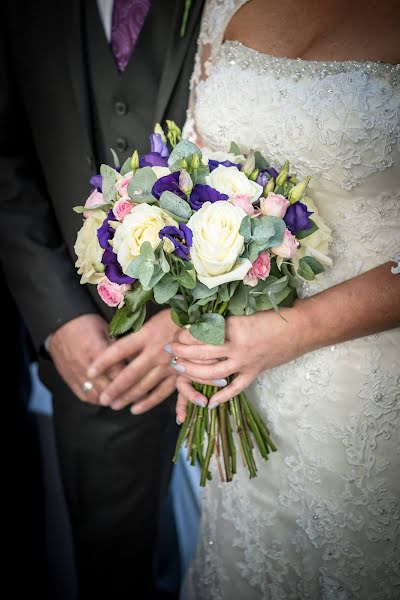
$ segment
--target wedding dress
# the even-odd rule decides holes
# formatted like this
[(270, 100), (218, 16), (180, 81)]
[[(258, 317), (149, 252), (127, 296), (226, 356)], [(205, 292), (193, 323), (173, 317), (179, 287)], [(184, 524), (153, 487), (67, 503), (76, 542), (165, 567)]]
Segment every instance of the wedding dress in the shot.
[[(261, 375), (248, 390), (249, 397), (257, 404), (279, 449), (266, 464), (259, 459), (258, 477), (250, 481), (242, 467), (232, 483), (220, 483), (216, 472), (203, 493), (201, 536), (195, 559), (184, 584), (183, 600), (394, 599), (400, 596), (400, 333), (397, 329), (314, 351)], [(331, 254), (334, 264), (314, 282), (303, 285), (301, 295), (311, 295), (386, 262), (400, 249), (400, 65), (358, 61), (330, 62), (300, 60), (268, 56), (236, 42), (223, 41), (224, 28), (245, 0), (213, 0), (206, 2), (194, 74), (186, 134), (199, 136), (205, 146), (215, 150), (227, 150), (233, 139), (243, 150), (258, 149), (278, 167), (288, 158), (291, 169), (300, 178), (311, 174), (310, 194), (332, 232)], [(337, 310), (343, 312), (352, 308), (338, 305)]]

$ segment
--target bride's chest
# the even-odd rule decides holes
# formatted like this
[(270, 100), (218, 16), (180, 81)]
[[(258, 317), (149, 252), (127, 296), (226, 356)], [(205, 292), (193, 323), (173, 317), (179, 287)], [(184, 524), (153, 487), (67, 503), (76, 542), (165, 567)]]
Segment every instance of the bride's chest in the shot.
[(289, 159), (294, 170), (317, 177), (321, 175), (348, 191), (373, 173), (381, 172), (399, 161), (400, 141), (400, 66), (375, 63), (325, 63), (268, 57), (236, 43), (225, 43), (218, 57), (209, 68), (207, 80), (198, 82), (194, 114), (197, 129), (205, 146), (226, 149), (233, 140), (246, 150), (253, 148), (261, 150), (276, 163)]

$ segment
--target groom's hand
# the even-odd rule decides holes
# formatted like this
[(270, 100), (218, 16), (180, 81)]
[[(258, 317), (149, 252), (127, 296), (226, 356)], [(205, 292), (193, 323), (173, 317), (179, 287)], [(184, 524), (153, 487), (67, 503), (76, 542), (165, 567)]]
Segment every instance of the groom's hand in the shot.
[(101, 354), (93, 363), (86, 373), (89, 379), (101, 376), (114, 366), (122, 361), (126, 361), (127, 365), (113, 380), (106, 388), (100, 396), (100, 403), (104, 406), (109, 406), (113, 409), (118, 410), (132, 404), (131, 413), (138, 414), (145, 412), (163, 401), (174, 391), (177, 373), (171, 368), (170, 363), (171, 356), (164, 351), (164, 346), (172, 340), (178, 328), (171, 319), (169, 310), (164, 310), (154, 316), (144, 324), (139, 332), (127, 335), (114, 343)]
[[(71, 390), (83, 401), (99, 404), (99, 396), (108, 386), (112, 377), (116, 377), (123, 367), (115, 362), (111, 371), (105, 372), (98, 377), (91, 379), (87, 377), (86, 371), (95, 358), (102, 354), (112, 343), (108, 334), (107, 322), (98, 315), (92, 314), (87, 314), (78, 317), (66, 323), (52, 334), (49, 344), (49, 352), (58, 371)], [(93, 386), (91, 390), (84, 391), (83, 385), (86, 381)]]

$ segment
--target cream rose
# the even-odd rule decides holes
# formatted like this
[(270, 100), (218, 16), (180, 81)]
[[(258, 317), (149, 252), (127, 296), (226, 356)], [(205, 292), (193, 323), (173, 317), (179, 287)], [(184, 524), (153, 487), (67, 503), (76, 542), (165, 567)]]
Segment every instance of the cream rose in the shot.
[(161, 242), (158, 233), (165, 225), (177, 225), (177, 223), (160, 208), (143, 203), (135, 206), (116, 231), (113, 242), (113, 248), (117, 255), (118, 261), (125, 273), (131, 261), (140, 256), (140, 249), (142, 244), (147, 241), (151, 244), (152, 248), (156, 249)]
[(200, 210), (193, 214), (187, 225), (193, 231), (193, 241), (191, 249), (191, 259), (196, 270), (198, 279), (209, 288), (215, 287), (231, 281), (243, 280), (246, 274), (251, 267), (251, 262), (247, 259), (240, 259), (239, 255), (244, 251), (244, 238), (239, 232), (241, 223), (246, 214), (243, 209), (225, 201), (218, 201), (214, 203), (205, 202)]
[(242, 194), (248, 195), (250, 200), (253, 204), (258, 199), (263, 191), (263, 187), (255, 182), (248, 179), (244, 173), (240, 171), (235, 167), (225, 167), (220, 165), (209, 174), (206, 178), (206, 183), (220, 192), (228, 195), (230, 198)]
[(311, 218), (317, 226), (318, 230), (301, 240), (301, 245), (298, 249), (296, 254), (292, 261), (296, 268), (300, 259), (306, 256), (312, 256), (317, 259), (320, 263), (326, 266), (332, 266), (332, 259), (328, 256), (329, 248), (329, 243), (332, 241), (331, 230), (325, 223), (319, 214), (317, 207), (311, 198), (305, 197), (301, 200), (312, 213)]
[(107, 215), (104, 211), (93, 211), (91, 218), (85, 220), (82, 227), (78, 233), (74, 248), (76, 254), (78, 258), (75, 264), (81, 277), (80, 283), (84, 284), (88, 283), (93, 284), (98, 284), (101, 279), (104, 278), (104, 271), (100, 268), (103, 251), (98, 241), (97, 234), (97, 230), (101, 225)]

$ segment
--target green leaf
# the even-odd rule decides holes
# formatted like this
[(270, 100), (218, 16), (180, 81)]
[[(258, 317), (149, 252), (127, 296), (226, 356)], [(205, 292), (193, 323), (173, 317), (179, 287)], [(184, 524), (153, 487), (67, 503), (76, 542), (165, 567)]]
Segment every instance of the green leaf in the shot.
[(79, 214), (81, 214), (88, 211), (92, 211), (103, 210), (106, 212), (112, 207), (112, 204), (99, 204), (92, 207), (77, 206), (73, 207), (73, 211)]
[(141, 245), (140, 250), (140, 255), (145, 259), (149, 261), (153, 262), (156, 260), (154, 251), (149, 241), (146, 241)]
[(290, 293), (292, 293), (292, 289), (288, 286), (276, 293), (272, 292), (260, 295), (255, 298), (256, 307), (257, 311), (264, 310), (269, 310), (273, 308), (276, 310), (279, 305), (285, 300)]
[(160, 262), (160, 266), (162, 270), (164, 273), (168, 273), (170, 270), (170, 264), (167, 259), (165, 255), (165, 253), (161, 245), (160, 247), (159, 256)]
[(229, 291), (228, 286), (227, 284), (224, 284), (220, 286), (218, 292), (218, 297), (221, 302), (225, 302), (229, 301), (231, 296), (230, 295)]
[(175, 194), (169, 191), (164, 191), (161, 196), (159, 202), (159, 206), (173, 215), (173, 217), (179, 221), (183, 220), (188, 221), (191, 215), (192, 215), (192, 211), (188, 202), (184, 200)]
[(194, 185), (199, 184), (205, 184), (206, 182), (206, 177), (210, 174), (210, 170), (208, 166), (201, 163), (198, 168), (194, 170), (190, 170), (190, 174), (192, 178)]
[(257, 219), (252, 219), (251, 222), (252, 227), (251, 238), (257, 245), (267, 247), (265, 246), (274, 235), (275, 233), (275, 227), (273, 223), (268, 216), (264, 216)]
[(125, 333), (130, 330), (136, 319), (135, 314), (131, 312), (127, 305), (124, 305), (123, 307), (117, 310), (108, 326), (109, 333), (111, 337), (116, 337)]
[(231, 153), (235, 155), (240, 155), (241, 153), (239, 146), (234, 142), (232, 141), (229, 148), (229, 153)]
[(115, 185), (117, 180), (117, 176), (116, 172), (113, 168), (106, 164), (102, 164), (100, 170), (102, 178), (102, 191), (105, 202), (110, 203), (114, 201), (116, 197), (117, 191)]
[(148, 289), (153, 289), (156, 284), (161, 280), (164, 275), (164, 273), (159, 265), (155, 264), (154, 267), (154, 271), (152, 276), (149, 282), (146, 287)]
[(299, 284), (299, 283), (295, 276), (294, 277), (290, 270), (288, 265), (286, 263), (282, 263), (282, 271), (284, 275), (288, 278), (288, 285), (296, 290)]
[(171, 299), (169, 303), (172, 308), (173, 308), (178, 312), (182, 312), (186, 313), (188, 308), (186, 302), (184, 298), (181, 294), (177, 294), (172, 298)]
[(171, 167), (176, 164), (174, 163), (179, 163), (183, 160), (188, 160), (192, 155), (197, 154), (201, 160), (202, 154), (199, 148), (193, 143), (188, 140), (181, 140), (175, 147), (172, 151), (168, 159), (168, 165), (171, 170), (173, 169)]
[(148, 287), (154, 272), (154, 264), (151, 262), (146, 260), (146, 262), (145, 260), (140, 268), (139, 274), (139, 278), (140, 282), (144, 288)]
[(132, 171), (131, 162), (131, 157), (128, 157), (123, 164), (121, 168), (120, 173), (123, 177), (124, 176), (131, 171)]
[(135, 174), (130, 181), (128, 185), (128, 195), (134, 202), (141, 203), (145, 202), (150, 204), (157, 202), (156, 198), (151, 193), (154, 184), (157, 180), (157, 177), (151, 167), (144, 167), (137, 170)]
[(173, 277), (171, 274), (168, 273), (162, 277), (159, 282), (155, 285), (154, 290), (154, 297), (155, 301), (159, 304), (164, 304), (168, 302), (177, 292), (179, 288), (179, 284)]
[(201, 316), (199, 321), (191, 326), (189, 330), (192, 335), (197, 339), (207, 344), (222, 345), (225, 340), (225, 320), (223, 316), (216, 313), (206, 313)]
[(245, 242), (247, 243), (251, 239), (252, 233), (252, 229), (251, 218), (247, 215), (242, 221), (239, 231), (239, 232), (243, 237)]
[(295, 234), (295, 237), (299, 240), (301, 240), (307, 237), (319, 229), (317, 225), (311, 220), (313, 219), (308, 219), (312, 222), (312, 226), (308, 229), (303, 230), (299, 231)]
[(177, 278), (179, 283), (183, 287), (187, 289), (192, 290), (196, 287), (196, 276), (194, 271), (190, 271), (182, 270), (179, 274)]
[(126, 270), (126, 274), (131, 277), (137, 279), (138, 279), (140, 274), (140, 270), (145, 261), (145, 260), (142, 256), (138, 256), (138, 257), (131, 261), (131, 262)]
[(172, 307), (171, 312), (171, 317), (175, 324), (176, 324), (181, 327), (182, 327), (188, 324), (189, 322), (188, 316), (186, 312), (183, 312), (178, 310)]
[(253, 263), (257, 258), (260, 253), (265, 249), (265, 245), (259, 245), (254, 242), (251, 242), (247, 247), (247, 258)]
[(196, 287), (192, 290), (191, 294), (193, 299), (195, 300), (211, 298), (213, 296), (217, 293), (218, 289), (217, 287), (211, 288), (211, 289), (206, 286), (199, 281), (196, 282)]
[(270, 166), (269, 165), (265, 159), (259, 151), (255, 151), (254, 153), (255, 161), (255, 168), (260, 170), (262, 169), (266, 169)]
[(262, 217), (267, 218), (273, 223), (275, 231), (273, 237), (269, 239), (267, 247), (272, 247), (280, 245), (282, 242), (286, 226), (285, 222), (281, 218), (272, 216)]
[(200, 307), (196, 304), (192, 304), (189, 308), (188, 313), (189, 319), (189, 323), (195, 324), (201, 317), (201, 312)]
[(131, 290), (125, 294), (125, 306), (127, 306), (132, 313), (136, 312), (151, 299), (153, 295), (151, 290), (144, 290), (142, 286), (138, 280), (133, 285)]
[(137, 333), (141, 328), (142, 327), (146, 317), (146, 305), (143, 305), (135, 314), (135, 319), (132, 326), (132, 330)]
[(116, 153), (113, 148), (110, 148), (110, 152), (111, 152), (113, 158), (114, 164), (115, 169), (119, 167), (120, 167), (120, 162), (118, 157)]
[(251, 289), (250, 287), (241, 282), (239, 286), (238, 286), (229, 303), (229, 312), (233, 315), (239, 316), (244, 315), (249, 301), (249, 293)]
[(307, 266), (307, 269), (303, 269), (299, 268), (297, 271), (297, 275), (302, 278), (306, 280), (311, 281), (315, 279), (315, 276), (311, 269)]
[(308, 271), (307, 266), (312, 271), (314, 275), (317, 275), (321, 273), (325, 270), (321, 263), (318, 260), (311, 256), (305, 256), (299, 260), (299, 266), (301, 270), (303, 270)]

